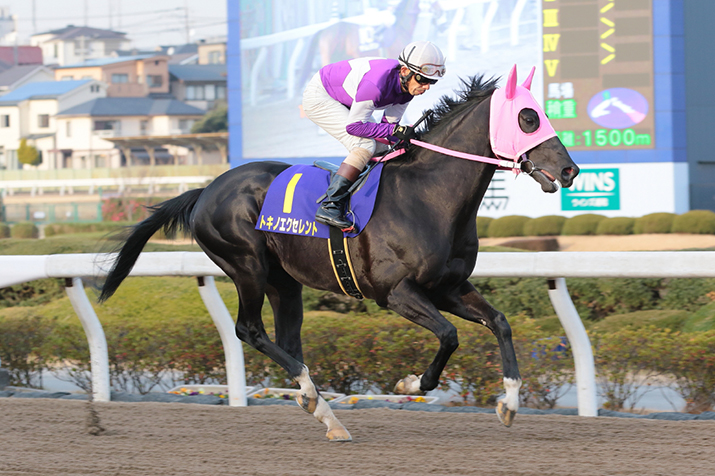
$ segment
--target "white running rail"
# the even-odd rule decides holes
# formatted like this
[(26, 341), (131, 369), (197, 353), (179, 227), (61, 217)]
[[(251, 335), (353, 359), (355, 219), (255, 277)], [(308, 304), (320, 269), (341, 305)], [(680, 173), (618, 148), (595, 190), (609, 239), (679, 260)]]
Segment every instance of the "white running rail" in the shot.
[[(548, 279), (548, 293), (573, 349), (576, 373), (579, 416), (598, 416), (594, 361), (589, 338), (566, 289), (565, 278), (599, 277), (604, 278), (696, 278), (715, 277), (715, 252), (493, 252), (479, 254), (477, 266), (471, 277), (542, 277)], [(90, 346), (94, 398), (98, 401), (109, 401), (109, 373), (106, 343), (101, 325), (82, 287), (81, 278), (105, 275), (115, 255), (89, 254), (65, 254), (38, 256), (0, 256), (0, 288), (44, 278), (65, 278), (67, 292), (85, 330)], [(230, 406), (246, 406), (245, 375), (242, 347), (233, 330), (234, 322), (215, 288), (213, 277), (225, 275), (203, 252), (156, 252), (142, 253), (129, 276), (197, 276), (201, 296), (220, 333), (225, 350)]]

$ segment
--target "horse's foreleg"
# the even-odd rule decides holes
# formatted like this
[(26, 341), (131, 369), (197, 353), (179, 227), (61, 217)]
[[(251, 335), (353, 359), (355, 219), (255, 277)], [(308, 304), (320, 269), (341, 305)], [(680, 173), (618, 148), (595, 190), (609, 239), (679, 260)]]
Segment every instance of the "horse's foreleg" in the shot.
[(506, 391), (506, 396), (498, 401), (497, 414), (501, 422), (508, 427), (512, 424), (519, 407), (519, 391), (522, 382), (513, 345), (511, 328), (504, 314), (492, 307), (478, 292), (471, 283), (466, 282), (451, 295), (444, 296), (437, 304), (440, 309), (470, 321), (479, 323), (490, 329), (497, 339), (500, 349), (502, 361), (504, 386)]
[(424, 374), (419, 377), (413, 375), (401, 380), (395, 387), (396, 392), (406, 394), (429, 391), (437, 387), (440, 376), (449, 358), (459, 345), (458, 341), (457, 330), (448, 320), (444, 318), (420, 288), (414, 282), (407, 280), (402, 280), (388, 296), (388, 308), (396, 312), (411, 321), (433, 332), (438, 338), (440, 342), (440, 347), (434, 359)]

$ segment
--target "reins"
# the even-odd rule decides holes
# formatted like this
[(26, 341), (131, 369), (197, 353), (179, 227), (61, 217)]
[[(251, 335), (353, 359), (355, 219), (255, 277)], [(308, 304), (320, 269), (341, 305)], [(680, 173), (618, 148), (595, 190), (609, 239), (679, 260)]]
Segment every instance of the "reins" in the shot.
[[(523, 171), (529, 175), (535, 168), (530, 160), (523, 154), (519, 161), (515, 161), (503, 159), (493, 158), (457, 151), (432, 144), (415, 139), (411, 139), (410, 143), (417, 146), (445, 155), (451, 156), (457, 158), (496, 165), (498, 170), (510, 170), (517, 175)], [(384, 161), (392, 159), (404, 153), (407, 149), (400, 149), (384, 156), (380, 161)], [(527, 164), (531, 164), (531, 171), (523, 170), (522, 167)]]

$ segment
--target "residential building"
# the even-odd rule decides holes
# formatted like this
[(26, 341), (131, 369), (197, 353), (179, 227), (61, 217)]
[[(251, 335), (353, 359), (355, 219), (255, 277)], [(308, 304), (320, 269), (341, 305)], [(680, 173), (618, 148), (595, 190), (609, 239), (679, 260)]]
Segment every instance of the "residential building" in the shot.
[(18, 65), (43, 65), (43, 60), (42, 51), (39, 47), (31, 46), (0, 46), (0, 62), (10, 67)]
[(17, 162), (17, 152), (21, 139), (26, 139), (28, 144), (36, 147), (42, 155), (43, 161), (39, 168), (55, 168), (55, 163), (51, 158), (56, 148), (56, 137), (57, 125), (55, 117), (58, 112), (106, 95), (106, 84), (93, 80), (59, 81), (35, 82), (24, 85), (0, 97), (0, 168), (17, 169), (23, 166)]
[(149, 150), (119, 149), (109, 139), (120, 137), (136, 137), (167, 136), (188, 134), (194, 122), (202, 118), (205, 111), (173, 99), (131, 98), (106, 97), (97, 99), (62, 110), (56, 115), (57, 127), (57, 168), (83, 168), (106, 167), (116, 168), (137, 163), (149, 163), (149, 159), (152, 155), (159, 163), (168, 162), (174, 158), (162, 147), (153, 147)]
[(128, 48), (130, 43), (126, 37), (126, 33), (110, 30), (81, 26), (69, 25), (63, 28), (33, 35), (30, 40), (31, 45), (41, 47), (46, 64), (57, 64), (61, 66), (79, 63), (89, 60), (108, 57), (112, 52)]
[(0, 72), (0, 96), (27, 84), (34, 82), (41, 82), (54, 81), (54, 72), (48, 68), (42, 65), (19, 65), (10, 68), (4, 71)]
[(193, 106), (206, 110), (213, 109), (217, 102), (225, 102), (227, 82), (226, 66), (222, 64), (210, 65), (181, 65), (169, 64), (169, 71), (171, 80), (170, 91), (175, 98)]
[(218, 42), (200, 43), (198, 46), (198, 62), (200, 65), (217, 64), (226, 64), (226, 53), (227, 45), (225, 41)]
[(168, 65), (168, 57), (161, 55), (136, 55), (138, 56), (113, 57), (90, 60), (80, 63), (55, 68), (55, 79), (61, 81), (83, 79), (94, 79), (108, 84), (107, 96), (112, 97), (142, 97), (152, 94), (166, 94), (170, 92)]

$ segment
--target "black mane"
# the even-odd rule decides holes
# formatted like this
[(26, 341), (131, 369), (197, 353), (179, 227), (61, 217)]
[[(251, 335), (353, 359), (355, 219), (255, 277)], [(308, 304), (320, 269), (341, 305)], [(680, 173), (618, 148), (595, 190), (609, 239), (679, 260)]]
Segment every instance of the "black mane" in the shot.
[(491, 96), (496, 89), (499, 78), (493, 78), (485, 79), (483, 75), (475, 75), (464, 79), (460, 78), (463, 87), (456, 91), (458, 97), (454, 98), (444, 94), (438, 103), (433, 109), (433, 114), (425, 121), (425, 125), (420, 131), (423, 137), (430, 132), (440, 129), (439, 125), (444, 125), (450, 123), (453, 118), (459, 115), (469, 107), (480, 103)]

